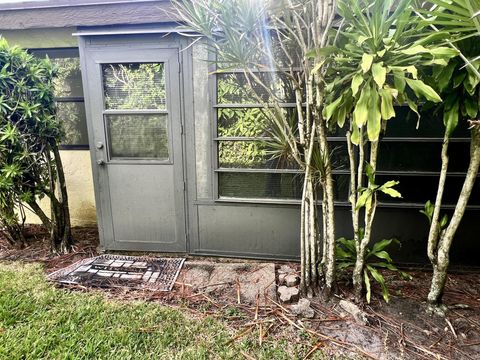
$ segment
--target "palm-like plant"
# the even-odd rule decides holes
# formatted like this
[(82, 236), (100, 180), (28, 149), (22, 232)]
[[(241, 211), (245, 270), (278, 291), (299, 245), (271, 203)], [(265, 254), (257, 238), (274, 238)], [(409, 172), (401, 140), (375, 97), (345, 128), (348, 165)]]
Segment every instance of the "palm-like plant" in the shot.
[[(433, 275), (428, 300), (430, 310), (443, 313), (446, 309), (442, 304), (442, 298), (447, 276), (450, 248), (457, 230), (464, 215), (469, 198), (476, 180), (480, 165), (480, 123), (479, 119), (480, 105), (480, 0), (429, 0), (427, 4), (417, 10), (418, 14), (424, 19), (424, 23), (428, 25), (438, 34), (447, 34), (448, 38), (446, 42), (450, 47), (459, 51), (459, 56), (446, 67), (436, 69), (433, 74), (433, 82), (445, 98), (444, 111), (444, 120), (445, 132), (441, 155), (442, 164), (435, 204), (427, 203), (424, 211), (430, 222), (430, 227), (428, 239), (428, 255), (433, 267)], [(466, 177), (453, 214), (448, 223), (446, 217), (441, 215), (441, 207), (449, 163), (448, 150), (450, 137), (461, 120), (466, 120), (470, 123), (471, 131), (471, 140), (470, 161)]]
[[(429, 33), (426, 25), (418, 20), (411, 7), (412, 0), (341, 0), (338, 7), (344, 22), (337, 35), (338, 39), (334, 47), (322, 50), (333, 54), (334, 59), (330, 67), (333, 80), (329, 89), (331, 93), (330, 102), (325, 111), (326, 118), (333, 125), (342, 127), (348, 122), (347, 138), (350, 162), (351, 182), (350, 186), (353, 229), (357, 255), (353, 273), (353, 280), (356, 298), (361, 299), (363, 283), (362, 275), (365, 265), (365, 254), (372, 237), (372, 230), (377, 204), (377, 193), (382, 192), (393, 197), (401, 197), (400, 193), (393, 188), (398, 182), (390, 181), (384, 184), (376, 184), (375, 177), (380, 136), (390, 120), (395, 116), (394, 104), (406, 104), (418, 115), (417, 104), (421, 99), (437, 103), (442, 100), (435, 90), (423, 81), (420, 69), (435, 64), (446, 66), (450, 58), (456, 55), (457, 51), (447, 46), (438, 46), (441, 36), (434, 32)], [(358, 161), (354, 155), (354, 145), (359, 147)], [(362, 209), (364, 212), (363, 227), (360, 218)], [(369, 154), (365, 151), (368, 144), (370, 149)], [(365, 172), (368, 184), (364, 185)]]
[[(325, 47), (329, 39), (327, 35), (335, 14), (335, 0), (293, 0), (271, 1), (236, 0), (173, 0), (183, 25), (199, 34), (196, 40), (203, 39), (215, 54), (218, 73), (228, 69), (240, 70), (254, 101), (262, 106), (273, 140), (270, 147), (277, 157), (294, 161), (304, 174), (304, 182), (301, 209), (301, 236), (302, 290), (312, 292), (319, 284), (319, 244), (321, 237), (317, 227), (317, 183), (323, 184), (323, 242), (324, 262), (322, 266), (327, 294), (332, 290), (335, 271), (335, 227), (333, 194), (334, 190), (327, 138), (327, 130), (323, 115), (325, 92), (324, 72), (326, 61), (325, 55), (311, 50)], [(294, 123), (282, 106), (285, 89), (291, 92), (295, 104), (296, 114)], [(324, 160), (322, 172), (316, 171), (313, 160), (319, 152)], [(279, 78), (283, 83), (283, 89), (278, 88)]]

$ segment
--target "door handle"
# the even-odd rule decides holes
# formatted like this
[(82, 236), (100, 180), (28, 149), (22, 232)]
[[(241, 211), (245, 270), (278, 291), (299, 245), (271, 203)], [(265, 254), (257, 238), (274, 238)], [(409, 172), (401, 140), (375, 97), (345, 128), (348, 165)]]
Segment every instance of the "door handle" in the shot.
[(97, 164), (100, 166), (104, 166), (105, 165), (105, 161), (103, 159), (99, 159), (98, 161), (97, 159)]

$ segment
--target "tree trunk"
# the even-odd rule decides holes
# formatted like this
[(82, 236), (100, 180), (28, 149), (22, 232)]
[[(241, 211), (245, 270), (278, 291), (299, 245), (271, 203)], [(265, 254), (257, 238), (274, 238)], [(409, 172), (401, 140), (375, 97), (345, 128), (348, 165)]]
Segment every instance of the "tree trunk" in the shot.
[[(363, 272), (365, 265), (365, 255), (367, 247), (371, 240), (372, 231), (375, 215), (377, 203), (375, 194), (374, 192), (371, 205), (369, 209), (365, 209), (364, 234), (359, 243), (357, 243), (357, 255), (352, 278), (354, 289), (354, 296), (359, 303), (362, 300), (363, 290)], [(369, 163), (375, 174), (378, 155), (378, 140), (371, 143)]]
[(476, 181), (480, 163), (480, 126), (477, 126), (472, 129), (472, 134), (470, 154), (470, 161), (466, 177), (453, 214), (449, 224), (445, 230), (441, 232), (436, 251), (433, 266), (433, 276), (429, 294), (427, 300), (430, 310), (440, 309), (447, 276), (447, 271), (449, 263), (449, 254), (452, 242), (458, 228), (465, 212), (471, 193)]
[(447, 133), (445, 133), (444, 140), (442, 145), (441, 158), (442, 166), (441, 164), (441, 169), (435, 202), (434, 209), (431, 220), (428, 239), (427, 252), (430, 261), (435, 268), (437, 261), (436, 256), (438, 241), (440, 234), (441, 230), (440, 221), (440, 216), (444, 190), (448, 169), (449, 158), (448, 153), (449, 141), (449, 137)]
[[(319, 135), (319, 141), (321, 154), (324, 154), (325, 160), (326, 158), (324, 179), (322, 181), (324, 193), (323, 202), (323, 210), (322, 215), (323, 219), (324, 229), (326, 249), (322, 249), (326, 254), (325, 258), (324, 271), (325, 282), (324, 297), (328, 299), (331, 295), (335, 284), (336, 276), (336, 250), (335, 243), (336, 239), (335, 226), (334, 183), (332, 173), (329, 145), (327, 139), (327, 130), (325, 121), (321, 118), (321, 122), (317, 122), (317, 131)], [(321, 107), (318, 112), (321, 114)], [(321, 104), (322, 100), (317, 102)], [(321, 89), (320, 85), (317, 89)]]
[(303, 294), (307, 296), (313, 296), (318, 290), (318, 239), (317, 218), (316, 193), (316, 185), (313, 177), (308, 170), (305, 177), (302, 197), (301, 216), (301, 270), (302, 274), (300, 287)]
[(69, 252), (73, 243), (71, 231), (71, 224), (69, 208), (67, 188), (66, 183), (63, 166), (58, 148), (56, 144), (52, 146), (59, 187), (59, 202), (58, 217), (59, 234), (60, 236), (57, 241), (56, 247), (57, 251), (64, 253)]

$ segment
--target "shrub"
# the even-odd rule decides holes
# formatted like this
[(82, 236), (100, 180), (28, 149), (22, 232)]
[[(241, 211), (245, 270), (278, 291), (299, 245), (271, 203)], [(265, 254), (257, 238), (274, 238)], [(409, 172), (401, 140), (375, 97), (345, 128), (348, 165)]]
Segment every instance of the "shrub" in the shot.
[[(67, 251), (71, 243), (70, 223), (66, 188), (62, 165), (59, 154), (58, 145), (63, 135), (62, 127), (55, 117), (55, 106), (53, 89), (54, 67), (48, 59), (38, 59), (18, 47), (10, 47), (4, 39), (0, 39), (0, 224), (11, 243), (24, 244), (23, 229), (26, 217), (25, 209), (33, 211), (50, 231), (53, 250)], [(50, 199), (51, 215), (47, 216), (38, 204), (38, 200), (46, 196)]]

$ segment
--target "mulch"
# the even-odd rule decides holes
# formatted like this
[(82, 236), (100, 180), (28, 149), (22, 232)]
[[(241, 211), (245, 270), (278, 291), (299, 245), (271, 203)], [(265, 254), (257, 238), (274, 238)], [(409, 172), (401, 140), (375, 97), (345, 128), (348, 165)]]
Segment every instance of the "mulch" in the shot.
[[(289, 305), (281, 304), (275, 299), (268, 299), (268, 306), (242, 304), (236, 296), (214, 295), (178, 281), (171, 292), (158, 292), (135, 290), (127, 288), (104, 289), (100, 290), (82, 286), (67, 286), (75, 291), (100, 292), (110, 298), (123, 301), (136, 300), (150, 301), (189, 310), (191, 317), (211, 316), (226, 322), (233, 334), (230, 343), (254, 334), (260, 346), (281, 338), (304, 344), (308, 350), (304, 358), (309, 358), (319, 349), (327, 353), (376, 359), (402, 358), (417, 359), (480, 359), (480, 273), (475, 269), (462, 269), (449, 275), (443, 302), (450, 308), (446, 318), (427, 314), (424, 300), (428, 292), (431, 273), (424, 270), (409, 269), (408, 273), (414, 277), (412, 281), (399, 280), (391, 273), (384, 274), (391, 294), (391, 300), (387, 305), (381, 298), (379, 288), (373, 287), (374, 295), (371, 304), (361, 306), (368, 319), (368, 325), (358, 324), (338, 306), (338, 299), (352, 300), (351, 287), (347, 278), (339, 280), (337, 295), (327, 302), (318, 297), (310, 300), (315, 313), (315, 319), (298, 319), (291, 311)], [(73, 235), (76, 241), (74, 251), (68, 254), (56, 255), (51, 253), (48, 244), (48, 234), (39, 226), (28, 226), (28, 246), (22, 249), (12, 248), (0, 234), (0, 261), (41, 262), (48, 274), (82, 259), (97, 255), (98, 233), (95, 228), (73, 228)], [(298, 267), (297, 263), (291, 263), (291, 267)], [(291, 331), (293, 327), (299, 331)]]

